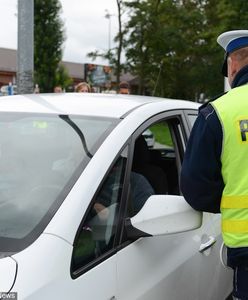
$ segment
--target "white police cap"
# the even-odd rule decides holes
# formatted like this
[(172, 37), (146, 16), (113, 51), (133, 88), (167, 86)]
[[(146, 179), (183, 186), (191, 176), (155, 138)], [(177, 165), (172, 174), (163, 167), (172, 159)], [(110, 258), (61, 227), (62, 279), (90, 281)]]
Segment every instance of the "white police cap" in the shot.
[(221, 47), (223, 47), (226, 52), (229, 53), (230, 53), (240, 48), (248, 46), (248, 30), (232, 30), (234, 31), (230, 31), (222, 33), (217, 39), (217, 41)]
[(234, 31), (229, 31), (225, 32), (218, 36), (217, 41), (220, 46), (223, 47), (226, 52), (223, 65), (222, 68), (222, 74), (227, 77), (227, 58), (230, 53), (241, 48), (246, 47), (248, 46), (248, 30), (232, 30)]

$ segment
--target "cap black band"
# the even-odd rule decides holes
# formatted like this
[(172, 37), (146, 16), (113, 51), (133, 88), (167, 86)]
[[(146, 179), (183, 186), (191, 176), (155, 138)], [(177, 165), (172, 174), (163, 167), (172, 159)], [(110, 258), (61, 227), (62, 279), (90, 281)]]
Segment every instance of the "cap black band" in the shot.
[(224, 59), (224, 61), (222, 67), (222, 72), (223, 76), (228, 77), (228, 69), (227, 65), (228, 53), (226, 53)]

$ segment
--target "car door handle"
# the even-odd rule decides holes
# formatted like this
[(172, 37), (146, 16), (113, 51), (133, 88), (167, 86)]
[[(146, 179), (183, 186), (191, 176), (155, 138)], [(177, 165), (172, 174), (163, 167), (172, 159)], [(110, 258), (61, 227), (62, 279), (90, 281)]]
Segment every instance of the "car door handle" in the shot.
[(116, 300), (118, 299), (114, 296), (113, 296), (108, 300)]
[(199, 250), (200, 254), (201, 253), (205, 251), (211, 247), (213, 246), (216, 241), (216, 239), (214, 237), (210, 236), (209, 237), (208, 241), (201, 244)]

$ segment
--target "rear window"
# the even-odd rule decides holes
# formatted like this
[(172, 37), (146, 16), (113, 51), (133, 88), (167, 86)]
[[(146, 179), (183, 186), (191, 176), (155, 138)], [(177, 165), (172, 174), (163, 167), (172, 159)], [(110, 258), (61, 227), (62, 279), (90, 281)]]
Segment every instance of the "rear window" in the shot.
[(61, 115), (16, 114), (6, 113), (0, 115), (0, 252), (15, 252), (24, 248), (38, 236), (48, 223), (88, 163), (106, 137), (111, 131), (117, 122), (113, 119), (103, 118)]

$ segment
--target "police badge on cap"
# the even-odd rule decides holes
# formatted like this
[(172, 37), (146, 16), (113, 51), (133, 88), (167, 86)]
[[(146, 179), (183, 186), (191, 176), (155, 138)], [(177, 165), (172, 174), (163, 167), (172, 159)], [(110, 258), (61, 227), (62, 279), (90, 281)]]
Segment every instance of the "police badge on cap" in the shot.
[(248, 46), (248, 30), (232, 30), (234, 31), (230, 31), (223, 33), (219, 36), (218, 35), (217, 41), (220, 46), (224, 48), (225, 52), (225, 56), (224, 61), (222, 68), (222, 73), (226, 78), (227, 76), (227, 59), (229, 54), (241, 48), (246, 47)]

